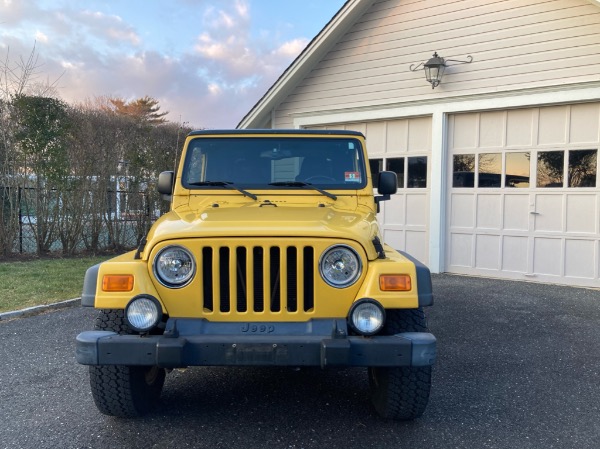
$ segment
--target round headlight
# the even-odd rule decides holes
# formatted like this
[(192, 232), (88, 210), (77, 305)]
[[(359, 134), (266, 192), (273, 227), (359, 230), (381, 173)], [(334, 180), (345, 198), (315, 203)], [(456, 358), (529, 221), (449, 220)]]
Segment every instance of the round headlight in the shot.
[(337, 288), (343, 288), (351, 285), (359, 278), (361, 271), (361, 261), (357, 253), (351, 247), (344, 245), (337, 245), (329, 248), (322, 256), (319, 264), (321, 277), (330, 285)]
[(148, 296), (140, 296), (132, 299), (125, 308), (125, 316), (128, 323), (131, 328), (137, 331), (144, 332), (150, 330), (159, 323), (162, 318), (162, 307), (156, 298)]
[(364, 299), (355, 303), (351, 309), (349, 316), (349, 326), (358, 333), (364, 335), (372, 335), (377, 333), (383, 328), (385, 321), (385, 311), (381, 305), (376, 301), (372, 299)]
[(192, 279), (195, 273), (195, 262), (191, 253), (186, 249), (180, 246), (169, 246), (162, 249), (157, 255), (154, 262), (154, 271), (155, 275), (161, 284), (167, 287), (174, 288), (180, 288), (188, 284)]

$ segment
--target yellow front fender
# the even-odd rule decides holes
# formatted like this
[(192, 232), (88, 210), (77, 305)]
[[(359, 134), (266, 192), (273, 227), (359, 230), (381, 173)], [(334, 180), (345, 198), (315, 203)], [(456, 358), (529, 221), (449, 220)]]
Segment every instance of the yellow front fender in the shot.
[[(168, 313), (149, 275), (146, 261), (135, 259), (135, 250), (112, 259), (104, 263), (100, 264), (98, 272), (95, 301), (94, 306), (101, 309), (124, 309), (129, 301), (135, 296), (142, 294), (154, 296), (162, 305), (163, 313)], [(130, 291), (114, 292), (109, 292), (103, 291), (103, 278), (108, 275), (132, 275), (134, 279), (133, 287)]]

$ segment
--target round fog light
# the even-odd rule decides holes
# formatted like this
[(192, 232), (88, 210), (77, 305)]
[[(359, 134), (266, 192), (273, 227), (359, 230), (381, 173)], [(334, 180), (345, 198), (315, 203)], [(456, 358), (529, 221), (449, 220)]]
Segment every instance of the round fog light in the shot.
[(383, 328), (385, 321), (385, 311), (381, 305), (376, 301), (372, 299), (364, 299), (355, 303), (351, 309), (349, 316), (349, 326), (358, 333), (364, 335), (372, 335), (377, 333)]
[(141, 332), (148, 331), (158, 324), (162, 318), (162, 309), (160, 304), (157, 299), (149, 296), (140, 296), (132, 299), (127, 306), (125, 310), (125, 317), (130, 327), (134, 330)]

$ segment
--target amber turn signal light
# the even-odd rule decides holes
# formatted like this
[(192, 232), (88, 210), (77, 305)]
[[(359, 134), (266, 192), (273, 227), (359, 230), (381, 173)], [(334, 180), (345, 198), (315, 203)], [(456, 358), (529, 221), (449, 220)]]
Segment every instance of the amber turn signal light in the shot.
[(411, 279), (409, 275), (381, 275), (379, 279), (379, 285), (381, 291), (410, 291), (412, 287), (411, 284)]
[(127, 292), (132, 290), (134, 283), (134, 279), (133, 275), (104, 275), (102, 285), (102, 290), (108, 292)]

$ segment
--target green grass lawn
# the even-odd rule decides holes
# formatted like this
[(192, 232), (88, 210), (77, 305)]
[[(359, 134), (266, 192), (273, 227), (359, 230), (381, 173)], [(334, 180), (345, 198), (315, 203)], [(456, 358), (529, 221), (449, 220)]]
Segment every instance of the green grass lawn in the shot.
[(69, 299), (81, 297), (84, 275), (87, 268), (111, 257), (94, 257), (73, 258), (65, 259), (45, 259), (26, 261), (14, 261), (0, 262), (0, 312), (15, 310), (37, 305), (48, 304)]

